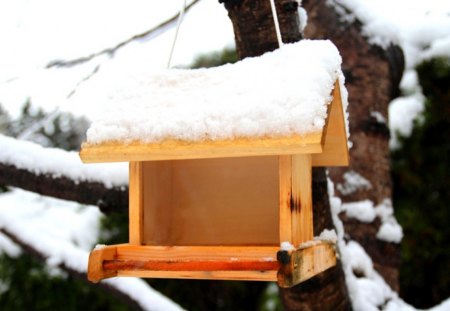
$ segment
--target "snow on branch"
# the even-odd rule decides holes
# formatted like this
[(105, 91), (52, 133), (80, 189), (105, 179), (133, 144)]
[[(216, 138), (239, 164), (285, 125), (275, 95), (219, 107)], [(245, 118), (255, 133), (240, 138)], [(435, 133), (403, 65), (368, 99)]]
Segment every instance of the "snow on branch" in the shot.
[(0, 135), (0, 177), (0, 184), (17, 187), (45, 195), (86, 204), (98, 205), (102, 210), (107, 211), (114, 209), (126, 209), (128, 205), (127, 192), (128, 172), (126, 163), (104, 164), (92, 164), (86, 165), (81, 162), (77, 153), (54, 148), (45, 148), (36, 144)]
[[(88, 251), (97, 242), (101, 213), (94, 206), (83, 206), (76, 203), (44, 197), (18, 189), (0, 195), (0, 231), (25, 251), (44, 261), (49, 268), (58, 268), (82, 280), (87, 280), (86, 273), (88, 262)], [(129, 305), (141, 310), (181, 310), (181, 308), (166, 297), (153, 289), (142, 280), (135, 278), (117, 278), (98, 283), (101, 287), (115, 295)]]
[[(46, 68), (61, 67), (70, 67), (85, 63), (99, 56), (104, 55), (114, 55), (119, 49), (128, 44), (137, 40), (149, 40), (153, 39), (162, 34), (175, 25), (179, 14), (177, 13), (170, 18), (156, 26), (142, 33), (133, 36), (117, 44), (113, 47), (106, 48), (102, 50), (83, 57), (78, 58), (70, 60), (54, 60), (47, 64)], [(195, 0), (185, 7), (185, 14), (196, 4), (201, 0)]]

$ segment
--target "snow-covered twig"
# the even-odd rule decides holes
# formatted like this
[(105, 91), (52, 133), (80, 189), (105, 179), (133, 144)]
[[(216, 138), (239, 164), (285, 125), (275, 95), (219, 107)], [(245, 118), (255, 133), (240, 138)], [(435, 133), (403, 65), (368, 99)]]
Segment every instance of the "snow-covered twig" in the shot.
[[(17, 245), (21, 247), (21, 249), (38, 259), (45, 262), (47, 258), (47, 256), (39, 251), (39, 250), (32, 245), (24, 241), (19, 238), (12, 232), (4, 228), (0, 228), (0, 232), (8, 238)], [(106, 283), (100, 283), (99, 286), (121, 300), (123, 302), (131, 307), (136, 310), (143, 310), (137, 302), (131, 297), (125, 294), (112, 286), (111, 286)], [(87, 282), (87, 278), (86, 273), (78, 271), (68, 266), (63, 263), (58, 265), (58, 268), (68, 273), (72, 276), (80, 280)]]
[[(103, 49), (103, 50), (96, 52), (86, 56), (70, 60), (54, 60), (47, 64), (46, 68), (61, 67), (70, 67), (85, 63), (99, 56), (104, 55), (114, 55), (119, 49), (128, 44), (137, 40), (143, 40), (141, 39), (149, 40), (155, 38), (165, 32), (173, 26), (175, 25), (178, 18), (178, 12), (170, 18), (156, 26), (142, 33), (133, 36), (119, 43), (113, 47)], [(195, 0), (185, 7), (185, 14), (196, 4), (201, 0)]]
[(44, 148), (36, 144), (0, 135), (0, 177), (0, 184), (17, 187), (45, 195), (86, 204), (98, 205), (104, 211), (123, 209), (129, 207), (127, 198), (128, 186), (127, 164), (102, 164), (88, 165), (82, 164), (76, 152), (70, 152), (54, 148)]

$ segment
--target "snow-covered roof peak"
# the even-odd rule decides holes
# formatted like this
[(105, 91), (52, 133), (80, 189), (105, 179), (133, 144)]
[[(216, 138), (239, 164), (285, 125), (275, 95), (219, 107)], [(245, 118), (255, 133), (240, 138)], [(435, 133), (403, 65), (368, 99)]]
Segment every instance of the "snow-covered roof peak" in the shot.
[(156, 73), (133, 73), (110, 80), (107, 86), (95, 86), (90, 93), (93, 104), (106, 101), (111, 109), (93, 123), (87, 134), (87, 142), (92, 145), (114, 141), (125, 143), (136, 141), (150, 143), (171, 139), (186, 141), (219, 140), (242, 138), (287, 136), (321, 132), (327, 116), (327, 106), (331, 99), (331, 92), (337, 79), (341, 81), (341, 89), (344, 90), (343, 102), (346, 107), (346, 93), (342, 85), (341, 58), (337, 48), (328, 40), (305, 40), (294, 44), (288, 44), (277, 50), (258, 57), (246, 59), (237, 63), (209, 69), (188, 70), (184, 69), (172, 69)]

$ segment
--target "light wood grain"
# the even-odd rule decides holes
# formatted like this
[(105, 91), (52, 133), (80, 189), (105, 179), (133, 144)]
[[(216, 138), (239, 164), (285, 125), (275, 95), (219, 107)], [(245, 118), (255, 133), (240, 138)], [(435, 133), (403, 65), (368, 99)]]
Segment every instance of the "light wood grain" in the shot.
[(213, 280), (224, 280), (247, 281), (277, 281), (277, 270), (261, 271), (130, 271), (126, 271), (122, 270), (117, 272), (117, 276), (126, 277), (160, 278), (171, 279), (190, 279)]
[(191, 246), (166, 247), (160, 246), (141, 246), (126, 244), (115, 245), (109, 246), (92, 251), (89, 260), (88, 279), (97, 282), (102, 279), (117, 276), (126, 276), (160, 278), (175, 278), (198, 279), (277, 281), (281, 287), (290, 287), (304, 281), (336, 264), (334, 245), (327, 242), (316, 241), (299, 249), (284, 252), (277, 247), (268, 246), (242, 247), (229, 246), (225, 247)]
[(143, 167), (142, 162), (130, 162), (129, 167), (129, 244), (139, 245), (142, 243), (143, 227)]
[(243, 158), (229, 158), (196, 160), (156, 161), (144, 162), (144, 238), (141, 244), (150, 245), (279, 245), (278, 226), (278, 157), (245, 157)]
[(113, 277), (117, 275), (117, 270), (105, 270), (103, 267), (103, 262), (106, 260), (112, 260), (116, 258), (116, 246), (110, 246), (102, 248), (93, 250), (90, 254), (89, 258), (88, 267), (88, 280), (92, 282), (98, 282), (103, 279)]
[(313, 224), (312, 201), (312, 178), (311, 155), (292, 155), (292, 198), (291, 202), (292, 224), (292, 238), (291, 243), (296, 247), (302, 243), (309, 241), (313, 239)]
[(116, 259), (121, 260), (144, 260), (150, 258), (154, 260), (164, 260), (168, 259), (181, 261), (210, 260), (216, 260), (220, 261), (229, 260), (250, 260), (277, 261), (276, 256), (279, 246), (139, 246), (127, 244), (116, 245), (117, 251)]
[(322, 153), (322, 132), (307, 134), (303, 136), (297, 135), (289, 137), (267, 138), (239, 138), (227, 140), (215, 140), (194, 142), (174, 140), (166, 140), (159, 143), (150, 143), (148, 144), (136, 141), (128, 144), (117, 142), (111, 142), (95, 145), (84, 143), (79, 154), (84, 163), (109, 162), (171, 160), (213, 158), (256, 156), (287, 154)]
[[(137, 246), (124, 244), (117, 246), (117, 254), (115, 259), (121, 261), (125, 270), (115, 270), (118, 276), (128, 276), (158, 278), (208, 279), (230, 280), (276, 281), (279, 264), (276, 258), (278, 246), (249, 246), (245, 247), (229, 246), (178, 246), (174, 247), (154, 246)], [(146, 270), (145, 266), (155, 269), (153, 270)], [(127, 267), (126, 262), (132, 263)]]
[(311, 184), (311, 155), (290, 155), (288, 156), (280, 156), (279, 164), (280, 192), (280, 221), (279, 226), (280, 238), (280, 242), (290, 242), (294, 247), (313, 239), (313, 230)]
[(280, 243), (285, 242), (292, 242), (292, 216), (291, 209), (292, 187), (292, 155), (283, 155), (279, 157), (279, 235)]
[(336, 258), (334, 244), (322, 242), (315, 245), (304, 248), (291, 251), (280, 251), (278, 255), (281, 267), (277, 275), (278, 286), (282, 287), (289, 288), (309, 279), (314, 276), (336, 265)]
[(338, 81), (337, 81), (333, 90), (333, 101), (330, 103), (327, 121), (324, 128), (323, 143), (323, 151), (324, 152), (312, 155), (312, 164), (314, 167), (337, 166), (349, 166), (349, 157), (345, 119), (342, 103), (340, 90)]

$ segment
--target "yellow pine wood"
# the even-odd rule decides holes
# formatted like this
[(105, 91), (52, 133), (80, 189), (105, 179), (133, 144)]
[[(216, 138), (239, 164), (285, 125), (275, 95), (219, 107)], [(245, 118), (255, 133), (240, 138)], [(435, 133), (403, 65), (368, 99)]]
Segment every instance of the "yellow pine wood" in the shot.
[(312, 202), (312, 178), (311, 155), (292, 155), (292, 204), (291, 208), (292, 218), (292, 238), (291, 243), (296, 247), (302, 243), (309, 241), (313, 239), (313, 225)]
[(289, 288), (309, 279), (314, 276), (336, 265), (336, 258), (334, 244), (323, 242), (312, 246), (299, 249), (289, 252), (290, 258), (289, 263), (282, 265), (277, 274), (277, 279), (279, 287)]
[(278, 224), (278, 207), (279, 203), (278, 180), (278, 156), (254, 157), (167, 161), (144, 161), (144, 227), (142, 244), (151, 245), (274, 245), (279, 245)]
[(280, 199), (279, 208), (279, 234), (280, 242), (292, 242), (292, 225), (291, 227), (292, 219), (291, 208), (292, 186), (292, 155), (280, 155), (279, 158), (279, 201)]
[(140, 245), (142, 241), (143, 229), (143, 162), (130, 162), (129, 167), (129, 240), (130, 244)]
[(118, 271), (117, 276), (135, 277), (154, 278), (188, 279), (218, 280), (252, 281), (277, 281), (277, 271), (273, 270), (274, 271)]
[(103, 260), (111, 260), (115, 259), (116, 255), (116, 246), (109, 246), (102, 248), (93, 250), (90, 254), (89, 258), (88, 267), (88, 280), (92, 282), (98, 282), (103, 279), (117, 276), (117, 271), (105, 271), (103, 268)]
[(158, 278), (214, 279), (227, 280), (246, 280), (273, 281), (278, 280), (279, 285), (283, 287), (290, 287), (304, 281), (336, 264), (334, 245), (326, 242), (317, 241), (294, 251), (289, 251), (289, 262), (281, 266), (278, 272), (274, 270), (266, 271), (159, 271), (137, 270), (121, 270), (117, 271), (103, 270), (103, 264), (104, 260), (141, 261), (151, 260), (156, 261), (192, 261), (192, 262), (209, 260), (214, 261), (247, 261), (251, 260), (262, 261), (276, 261), (278, 247), (253, 246), (243, 247), (211, 247), (201, 246), (183, 247), (141, 246), (126, 244), (108, 246), (92, 251), (89, 260), (88, 277), (90, 281), (97, 282), (102, 279), (117, 276), (128, 276)]
[(311, 187), (311, 155), (290, 155), (286, 156), (280, 156), (279, 162), (280, 210), (280, 219), (279, 226), (280, 242), (290, 242), (292, 245), (297, 246), (306, 241), (312, 240), (313, 236), (312, 206)]
[(235, 157), (257, 156), (287, 154), (306, 153), (318, 153), (322, 152), (322, 133), (311, 133), (303, 136), (297, 135), (288, 137), (266, 138), (238, 138), (229, 140), (192, 142), (175, 140), (166, 140), (159, 143), (150, 143), (148, 144), (137, 141), (126, 144), (118, 142), (111, 142), (94, 145), (84, 143), (79, 154), (83, 162), (88, 163), (108, 162), (141, 161), (168, 160), (193, 159)]
[(333, 90), (333, 101), (330, 103), (327, 121), (324, 128), (323, 143), (323, 151), (324, 152), (312, 155), (312, 164), (314, 167), (335, 166), (349, 166), (349, 156), (345, 123), (345, 118), (342, 104), (340, 88), (337, 81)]
[(276, 261), (276, 254), (279, 249), (279, 246), (142, 246), (127, 244), (116, 245), (117, 252), (116, 259), (123, 260), (143, 260), (150, 258), (153, 260), (165, 260), (169, 259), (180, 260), (227, 260), (231, 259), (236, 260), (255, 260)]

